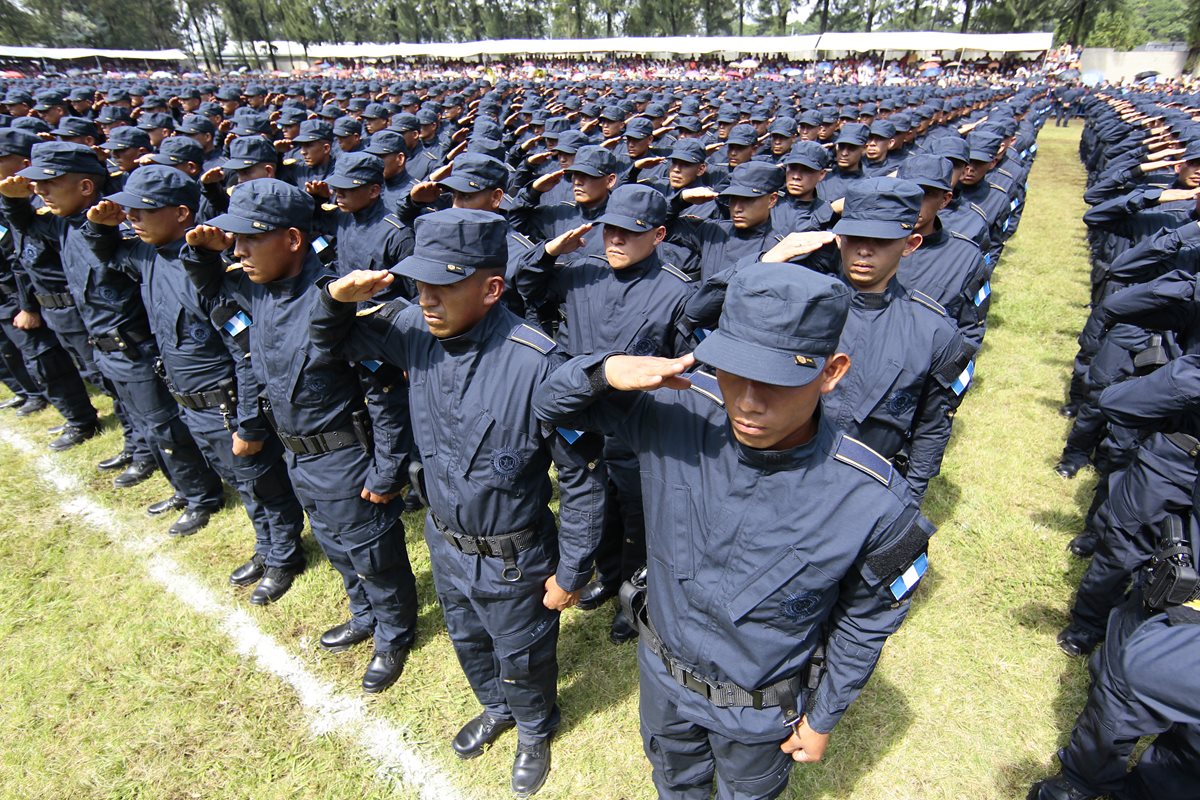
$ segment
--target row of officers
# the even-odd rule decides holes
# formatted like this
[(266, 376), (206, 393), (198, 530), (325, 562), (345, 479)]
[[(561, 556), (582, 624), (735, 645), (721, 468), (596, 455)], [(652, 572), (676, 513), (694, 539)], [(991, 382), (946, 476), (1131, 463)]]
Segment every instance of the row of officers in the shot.
[[(1149, 92), (1131, 96), (1073, 91), (1072, 110), (1085, 118), (1079, 153), (1087, 170), (1086, 215), (1091, 265), (1091, 310), (1080, 338), (1067, 402), (1060, 412), (1073, 421), (1056, 472), (1068, 480), (1089, 464), (1099, 475), (1082, 531), (1068, 544), (1074, 555), (1090, 560), (1072, 602), (1069, 625), (1058, 634), (1058, 646), (1072, 658), (1091, 654), (1089, 698), (1059, 758), (1062, 773), (1033, 786), (1030, 800), (1088, 800), (1103, 796), (1123, 799), (1200, 798), (1200, 692), (1196, 680), (1200, 614), (1198, 483), (1197, 460), (1200, 455), (1200, 365), (1195, 344), (1200, 341), (1196, 277), (1200, 239), (1196, 198), (1200, 188), (1200, 130), (1194, 121), (1195, 99)], [(1129, 771), (1128, 765), (1140, 738), (1155, 737)]]
[[(413, 643), (418, 602), (399, 512), (422, 505), (436, 591), (461, 666), (482, 708), (452, 740), (457, 755), (473, 759), (515, 727), (512, 791), (521, 798), (538, 792), (550, 770), (550, 741), (559, 724), (556, 651), (560, 612), (575, 605), (591, 610), (619, 596), (611, 640), (639, 640), (642, 736), (660, 797), (772, 798), (784, 792), (793, 763), (820, 760), (835, 725), (861, 690), (927, 568), (931, 526), (918, 507), (940, 463), (984, 333), (992, 266), (1023, 210), (1024, 186), (1049, 101), (1032, 91), (967, 111), (930, 131), (885, 177), (857, 174), (868, 136), (861, 122), (842, 123), (830, 146), (798, 140), (782, 158), (726, 163), (724, 182), (698, 185), (714, 151), (679, 137), (657, 164), (621, 160), (578, 128), (524, 139), (521, 113), (490, 119), (521, 142), (522, 166), (483, 151), (473, 128), (428, 177), (389, 197), (389, 169), (406, 165), (404, 137), (376, 130), (363, 151), (343, 150), (324, 174), (286, 162), (286, 146), (261, 134), (236, 135), (216, 167), (193, 160), (198, 141), (176, 133), (117, 170), (85, 142), (44, 140), (19, 126), (0, 128), (0, 191), (6, 253), (4, 332), (17, 356), (5, 360), (26, 407), (42, 398), (65, 417), (56, 450), (90, 439), (98, 425), (83, 380), (111, 394), (127, 446), (100, 468), (122, 468), (119, 487), (161, 470), (175, 491), (148, 512), (182, 512), (169, 531), (180, 537), (199, 531), (220, 504), (224, 482), (236, 490), (255, 529), (254, 555), (229, 576), (257, 605), (280, 601), (305, 565), (299, 542), (304, 520), (345, 585), (350, 615), (319, 638), (334, 653), (374, 640), (362, 688), (379, 693), (399, 679)], [(320, 118), (300, 122), (299, 146), (333, 152)], [(670, 162), (665, 184), (641, 172)], [(119, 126), (105, 142), (115, 156), (125, 135)]]

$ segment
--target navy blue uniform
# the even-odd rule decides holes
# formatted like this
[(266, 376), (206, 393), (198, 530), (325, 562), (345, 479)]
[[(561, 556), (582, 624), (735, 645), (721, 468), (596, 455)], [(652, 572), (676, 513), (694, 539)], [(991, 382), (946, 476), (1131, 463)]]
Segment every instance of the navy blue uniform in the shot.
[[(435, 584), (457, 655), (480, 704), (496, 720), (515, 720), (523, 743), (547, 739), (558, 726), (556, 649), (560, 614), (543, 606), (544, 584), (552, 574), (565, 591), (579, 590), (590, 577), (603, 509), (603, 489), (584, 449), (570, 445), (562, 433), (537, 422), (530, 404), (534, 391), (562, 359), (553, 341), (498, 304), (474, 328), (453, 338), (439, 340), (430, 334), (419, 307), (395, 301), (356, 321), (353, 305), (337, 303), (324, 291), (311, 327), (314, 342), (351, 360), (381, 359), (408, 372), (415, 443), (423, 465), (425, 498), (430, 510), (423, 528), (433, 564)], [(552, 459), (558, 468), (561, 524), (558, 531), (548, 505), (553, 490), (547, 473)], [(496, 536), (498, 554), (481, 556), (463, 541)]]
[[(577, 357), (558, 370), (536, 393), (537, 414), (551, 423), (602, 431), (625, 442), (640, 458), (647, 528), (647, 618), (675, 668), (669, 673), (663, 659), (651, 653), (644, 634), (639, 651), (642, 736), (660, 796), (707, 800), (712, 792), (715, 757), (719, 797), (775, 797), (784, 790), (793, 761), (778, 748), (788, 733), (780, 707), (721, 706), (681, 683), (685, 671), (693, 688), (727, 683), (752, 691), (800, 676), (816, 646), (827, 642), (827, 669), (812, 699), (795, 680), (799, 709), (809, 699), (808, 722), (815, 731), (830, 732), (866, 682), (888, 637), (902, 623), (909, 606), (890, 594), (884, 573), (907, 568), (923, 552), (932, 529), (916, 509), (906, 483), (879, 454), (837, 431), (822, 413), (815, 437), (805, 445), (779, 452), (752, 450), (735, 441), (713, 376), (693, 373), (691, 391), (611, 392), (602, 376), (604, 354)], [(798, 496), (821, 499), (796, 504)]]

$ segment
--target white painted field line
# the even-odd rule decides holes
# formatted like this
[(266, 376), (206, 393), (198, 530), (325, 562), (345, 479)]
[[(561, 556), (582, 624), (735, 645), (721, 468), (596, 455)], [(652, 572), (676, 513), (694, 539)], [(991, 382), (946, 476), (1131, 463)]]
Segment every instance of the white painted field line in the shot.
[(40, 478), (68, 497), (60, 505), (62, 511), (81, 518), (105, 532), (113, 542), (141, 558), (149, 576), (192, 611), (214, 619), (230, 639), (236, 652), (286, 683), (296, 692), (312, 732), (317, 735), (333, 733), (346, 737), (377, 763), (380, 778), (416, 792), (422, 800), (466, 800), (466, 796), (439, 767), (430, 762), (409, 742), (405, 729), (369, 711), (362, 697), (344, 693), (311, 672), (302, 661), (264, 631), (247, 612), (217, 595), (170, 556), (160, 551), (160, 542), (153, 537), (138, 535), (109, 510), (87, 494), (78, 478), (61, 470), (49, 455), (39, 453), (31, 443), (7, 427), (0, 426), (0, 440), (34, 462)]

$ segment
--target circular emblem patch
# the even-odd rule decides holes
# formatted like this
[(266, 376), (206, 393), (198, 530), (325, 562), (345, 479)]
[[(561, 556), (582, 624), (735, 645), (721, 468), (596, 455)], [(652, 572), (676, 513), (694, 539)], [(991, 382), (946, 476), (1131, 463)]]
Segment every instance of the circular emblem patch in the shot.
[(886, 402), (886, 407), (889, 412), (896, 416), (902, 415), (912, 409), (915, 404), (915, 399), (910, 393), (902, 391), (897, 391), (890, 396)]
[(506, 447), (495, 451), (491, 458), (491, 466), (495, 475), (510, 480), (517, 476), (523, 465), (523, 459), (518, 451)]
[(327, 376), (319, 374), (313, 374), (306, 377), (306, 387), (311, 391), (315, 393), (326, 393), (331, 387), (330, 379)]
[(32, 243), (27, 243), (23, 249), (23, 260), (27, 262), (32, 262), (36, 260), (38, 253), (37, 247)]
[(205, 343), (210, 340), (213, 329), (209, 326), (199, 323), (191, 325), (188, 329), (188, 335), (194, 340), (199, 343)]
[(119, 296), (117, 291), (113, 287), (107, 286), (102, 286), (97, 289), (97, 293), (100, 298), (108, 302), (115, 302)]
[(638, 339), (631, 345), (630, 354), (637, 356), (646, 356), (655, 353), (657, 349), (657, 343), (652, 339), (648, 337), (643, 337)]
[(780, 613), (789, 620), (797, 621), (812, 611), (819, 600), (819, 594), (811, 592), (790, 593), (780, 604)]

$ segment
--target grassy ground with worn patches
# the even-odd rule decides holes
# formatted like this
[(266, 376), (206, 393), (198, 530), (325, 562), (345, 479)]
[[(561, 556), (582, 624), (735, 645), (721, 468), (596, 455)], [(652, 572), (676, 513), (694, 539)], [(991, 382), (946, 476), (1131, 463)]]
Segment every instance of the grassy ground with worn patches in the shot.
[[(796, 768), (787, 798), (1019, 798), (1032, 780), (1055, 769), (1052, 759), (1084, 701), (1085, 667), (1063, 656), (1053, 644), (1083, 566), (1064, 550), (1079, 527), (1091, 493), (1090, 477), (1064, 482), (1052, 472), (1068, 424), (1057, 415), (1088, 299), (1082, 173), (1075, 153), (1079, 129), (1044, 128), (1023, 221), (996, 270), (989, 330), (973, 387), (960, 410), (942, 472), (929, 489), (925, 510), (941, 529), (931, 548), (932, 567), (906, 625), (888, 647), (871, 683), (835, 733), (825, 763)], [(138, 562), (77, 520), (61, 516), (49, 488), (30, 473), (30, 460), (0, 443), (0, 632), (6, 645), (0, 652), (0, 795), (18, 797), (333, 797), (394, 795), (394, 787), (376, 780), (372, 764), (344, 740), (312, 736), (291, 691), (234, 655), (224, 634), (159, 591)], [(544, 798), (640, 799), (654, 796), (638, 733), (634, 648), (611, 646), (606, 637), (611, 605), (598, 612), (566, 614), (560, 647), (563, 724)], [(422, 605), (418, 643), (401, 684), (369, 703), (372, 711), (411, 730), (416, 746), (473, 797), (506, 798), (514, 736), (468, 766), (453, 759), (447, 742), (477, 707), (454, 657), (434, 596), (418, 516), (406, 520)], [(199, 535), (163, 547), (215, 591), (237, 602), (319, 676), (353, 693), (370, 654), (362, 649), (332, 656), (315, 647), (320, 632), (345, 618), (345, 600), (336, 574), (306, 535), (310, 567), (279, 606), (263, 610), (246, 604), (247, 591), (227, 586), (228, 571), (248, 556), (253, 541), (243, 512), (230, 507)], [(164, 531), (170, 521), (149, 520), (140, 509), (170, 492), (161, 476), (131, 490), (117, 491), (92, 465), (119, 448), (119, 432), (110, 426), (103, 436), (55, 459), (85, 482), (90, 493), (138, 531)], [(0, 423), (39, 444), (49, 441), (53, 411), (23, 421), (6, 414)]]

